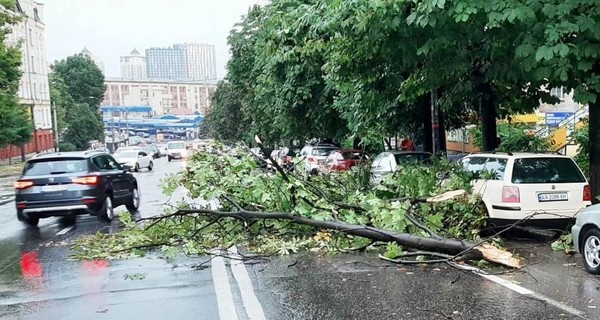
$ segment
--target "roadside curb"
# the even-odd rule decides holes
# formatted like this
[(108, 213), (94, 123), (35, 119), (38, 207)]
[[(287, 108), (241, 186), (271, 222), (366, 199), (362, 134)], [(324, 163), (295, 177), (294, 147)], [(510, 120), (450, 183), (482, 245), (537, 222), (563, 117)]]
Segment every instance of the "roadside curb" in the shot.
[(0, 200), (0, 206), (2, 206), (6, 204), (10, 203), (14, 201), (14, 198), (12, 197), (8, 199), (4, 199)]

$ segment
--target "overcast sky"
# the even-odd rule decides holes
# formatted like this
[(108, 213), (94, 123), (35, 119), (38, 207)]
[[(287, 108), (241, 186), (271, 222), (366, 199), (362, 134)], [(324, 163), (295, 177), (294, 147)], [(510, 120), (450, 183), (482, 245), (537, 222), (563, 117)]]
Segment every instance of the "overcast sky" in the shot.
[(41, 0), (45, 5), (46, 38), (47, 58), (49, 62), (80, 52), (85, 46), (95, 55), (103, 59), (107, 76), (111, 77), (120, 76), (119, 56), (130, 54), (132, 49), (136, 48), (143, 53), (145, 49), (153, 47), (167, 47), (175, 43), (196, 42), (215, 44), (216, 48), (218, 78), (225, 76), (225, 65), (229, 56), (226, 39), (231, 28), (248, 10), (251, 5), (265, 2), (260, 0)]

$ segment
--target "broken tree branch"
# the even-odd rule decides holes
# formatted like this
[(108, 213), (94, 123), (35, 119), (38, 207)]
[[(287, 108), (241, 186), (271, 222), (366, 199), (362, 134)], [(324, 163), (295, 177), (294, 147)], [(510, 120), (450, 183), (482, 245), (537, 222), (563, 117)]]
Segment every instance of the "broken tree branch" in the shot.
[[(467, 259), (485, 259), (491, 262), (498, 263), (513, 268), (517, 268), (521, 267), (520, 262), (516, 258), (507, 259), (511, 254), (491, 246), (480, 245), (478, 246), (469, 242), (449, 239), (440, 239), (416, 236), (412, 234), (400, 233), (393, 231), (379, 229), (367, 226), (356, 225), (337, 220), (316, 220), (283, 212), (260, 212), (243, 210), (232, 212), (228, 212), (204, 209), (182, 209), (168, 216), (182, 216), (192, 214), (200, 214), (223, 218), (233, 218), (245, 221), (256, 219), (270, 219), (285, 220), (322, 229), (328, 229), (346, 233), (347, 234), (366, 238), (374, 241), (389, 242), (395, 242), (401, 245), (419, 250), (443, 253), (450, 255), (461, 255)], [(164, 219), (165, 215), (161, 217), (157, 217), (145, 218), (151, 220)]]

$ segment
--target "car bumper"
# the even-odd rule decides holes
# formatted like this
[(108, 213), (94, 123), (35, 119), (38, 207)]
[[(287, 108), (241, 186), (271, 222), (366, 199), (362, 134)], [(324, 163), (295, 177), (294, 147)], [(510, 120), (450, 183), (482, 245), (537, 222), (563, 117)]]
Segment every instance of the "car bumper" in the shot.
[(103, 206), (104, 199), (92, 197), (86, 197), (82, 199), (77, 199), (54, 201), (38, 201), (34, 202), (26, 201), (20, 201), (16, 202), (17, 210), (22, 217), (26, 218), (33, 217), (42, 218), (56, 216), (65, 216), (75, 214), (88, 214), (95, 215), (98, 210)]
[(579, 253), (580, 253), (579, 238), (580, 232), (582, 227), (576, 224), (571, 228), (571, 229), (573, 245), (574, 249)]

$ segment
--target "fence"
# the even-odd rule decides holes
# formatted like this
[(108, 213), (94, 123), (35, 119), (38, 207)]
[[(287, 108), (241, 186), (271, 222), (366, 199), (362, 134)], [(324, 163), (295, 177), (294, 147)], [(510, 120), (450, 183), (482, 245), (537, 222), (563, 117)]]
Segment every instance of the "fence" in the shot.
[[(49, 130), (36, 130), (33, 135), (31, 141), (24, 146), (25, 150), (25, 154), (37, 153), (52, 149), (54, 148), (54, 142), (52, 130), (48, 129)], [(18, 157), (20, 157), (21, 153), (21, 148), (16, 146), (8, 146), (0, 149), (0, 160)]]

